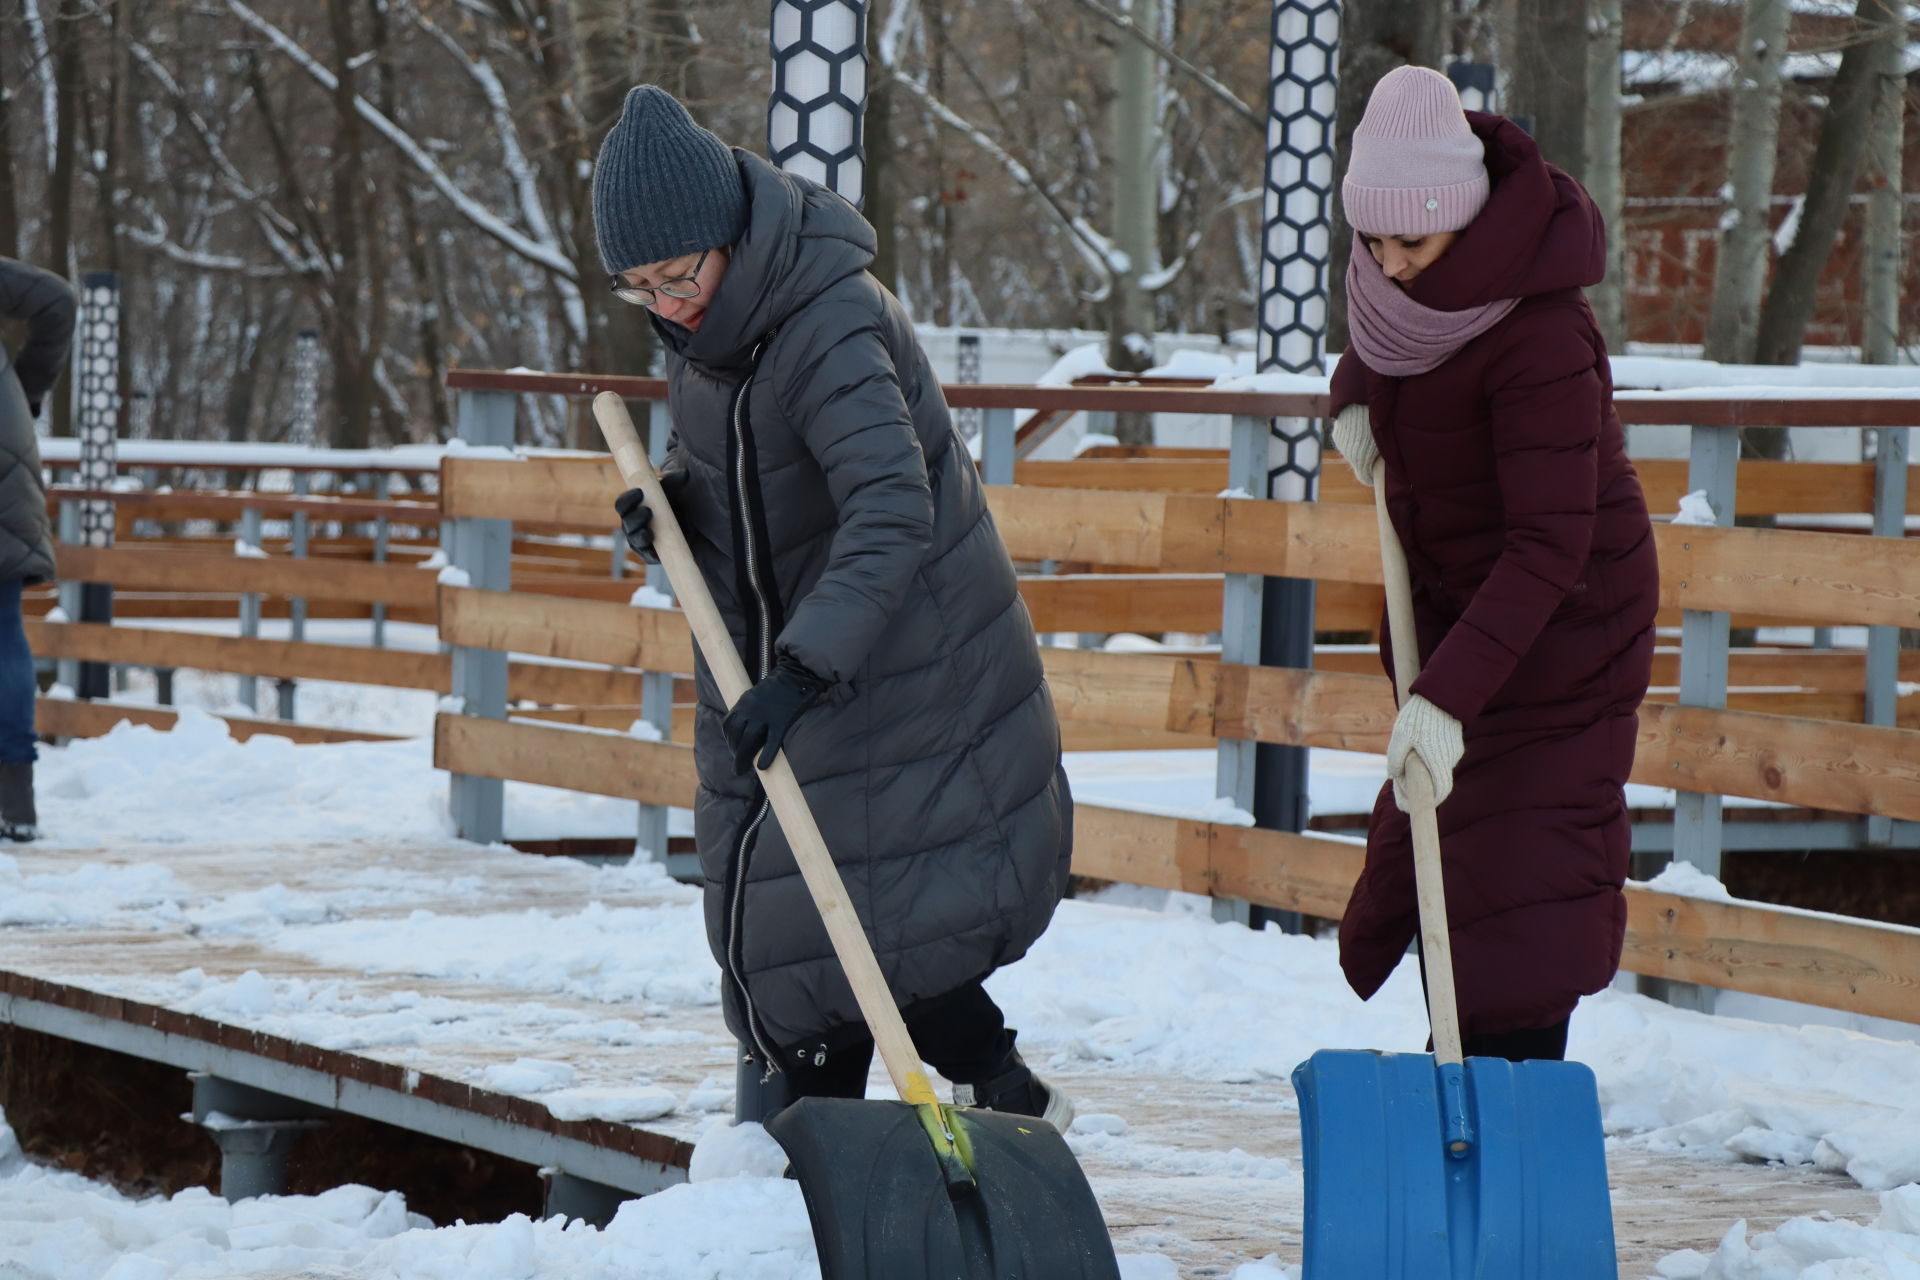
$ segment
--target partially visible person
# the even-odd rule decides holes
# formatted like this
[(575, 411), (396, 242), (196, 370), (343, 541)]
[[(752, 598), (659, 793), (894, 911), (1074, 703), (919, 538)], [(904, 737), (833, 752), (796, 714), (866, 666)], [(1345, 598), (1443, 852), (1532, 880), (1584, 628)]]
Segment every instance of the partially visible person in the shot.
[(0, 375), (0, 838), (26, 842), (38, 837), (38, 824), (34, 790), (36, 685), (33, 659), (21, 618), (22, 587), (54, 579), (55, 563), (40, 456), (34, 427), (45, 397), (65, 365), (74, 325), (78, 299), (62, 277), (11, 258), (0, 257), (0, 319), (25, 321), (27, 337), (16, 353), (0, 348), (7, 361)]

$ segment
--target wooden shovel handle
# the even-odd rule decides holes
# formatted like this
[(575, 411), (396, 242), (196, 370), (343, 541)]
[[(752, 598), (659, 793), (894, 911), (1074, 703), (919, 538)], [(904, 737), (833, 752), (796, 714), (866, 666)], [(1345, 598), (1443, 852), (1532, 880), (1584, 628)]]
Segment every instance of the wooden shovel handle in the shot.
[[(1412, 806), (1409, 816), (1413, 841), (1417, 895), (1430, 1016), (1436, 1061), (1443, 1064), (1463, 1061), (1444, 887), (1434, 785), (1425, 763), (1415, 754), (1409, 756), (1404, 789)], [(1398, 697), (1404, 699), (1420, 672), (1419, 648), (1407, 561), (1388, 512), (1383, 465), (1376, 465), (1373, 488)]]
[[(911, 1103), (937, 1103), (929, 1079), (803, 793), (783, 750), (759, 776), (892, 1080), (902, 1098)], [(650, 512), (655, 548), (728, 709), (750, 688), (751, 681), (702, 576), (620, 396), (604, 391), (594, 400), (594, 412), (625, 483), (642, 490)]]

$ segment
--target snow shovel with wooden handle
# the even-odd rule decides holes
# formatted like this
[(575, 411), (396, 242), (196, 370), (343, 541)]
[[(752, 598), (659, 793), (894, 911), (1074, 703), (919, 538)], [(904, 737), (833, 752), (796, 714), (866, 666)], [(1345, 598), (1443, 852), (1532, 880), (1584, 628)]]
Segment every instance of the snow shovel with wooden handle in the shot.
[[(1319, 1051), (1292, 1073), (1300, 1108), (1305, 1179), (1304, 1278), (1313, 1280), (1616, 1280), (1618, 1274), (1596, 1081), (1588, 1066), (1572, 1062), (1463, 1058), (1444, 893), (1437, 810), (1431, 776), (1417, 755), (1409, 758), (1404, 785), (1409, 798), (1418, 907), (1434, 1048), (1432, 1055), (1342, 1050)], [(1384, 475), (1376, 474), (1374, 489), (1397, 689), (1403, 699), (1419, 672), (1419, 653), (1406, 560), (1388, 514)]]
[[(1091, 1188), (1060, 1133), (1040, 1119), (942, 1105), (937, 1097), (785, 752), (758, 774), (901, 1102), (802, 1097), (768, 1121), (767, 1129), (785, 1148), (809, 1209), (825, 1280), (1120, 1280), (1112, 1244)], [(599, 394), (593, 409), (625, 483), (644, 492), (657, 551), (724, 701), (730, 708), (751, 682), (618, 394)]]

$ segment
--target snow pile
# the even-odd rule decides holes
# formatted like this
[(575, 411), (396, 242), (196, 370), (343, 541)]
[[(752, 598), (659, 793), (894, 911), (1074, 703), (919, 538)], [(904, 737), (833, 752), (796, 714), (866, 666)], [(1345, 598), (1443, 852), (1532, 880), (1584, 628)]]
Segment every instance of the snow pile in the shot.
[(1920, 1274), (1920, 1186), (1908, 1186), (1881, 1195), (1882, 1214), (1870, 1225), (1821, 1217), (1797, 1217), (1766, 1233), (1749, 1238), (1747, 1220), (1737, 1221), (1727, 1232), (1712, 1259), (1690, 1249), (1662, 1258), (1657, 1271), (1662, 1280), (1907, 1280)]
[(1717, 526), (1719, 522), (1717, 515), (1712, 507), (1705, 489), (1690, 491), (1680, 498), (1678, 513), (1671, 520), (1671, 524), (1694, 526)]
[(1789, 1027), (1673, 1009), (1640, 997), (1610, 991), (1581, 1004), (1568, 1052), (1596, 1070), (1605, 1127), (1634, 1145), (1723, 1159), (1770, 1160), (1842, 1172), (1872, 1191), (1920, 1180), (1920, 1108), (1912, 1090), (1920, 1075), (1920, 1046), (1826, 1026)]

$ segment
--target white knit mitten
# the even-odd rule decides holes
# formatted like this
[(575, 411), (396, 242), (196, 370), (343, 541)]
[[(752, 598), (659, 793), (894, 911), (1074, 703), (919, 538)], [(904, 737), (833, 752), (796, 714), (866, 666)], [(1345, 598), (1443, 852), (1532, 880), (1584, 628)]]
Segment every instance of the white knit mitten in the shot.
[(1375, 464), (1380, 456), (1371, 431), (1369, 410), (1364, 404), (1350, 404), (1336, 416), (1332, 430), (1333, 444), (1347, 461), (1362, 484), (1371, 487), (1374, 482)]
[(1401, 707), (1393, 726), (1387, 753), (1388, 773), (1393, 782), (1396, 802), (1403, 811), (1410, 811), (1405, 786), (1406, 767), (1409, 754), (1417, 755), (1432, 778), (1435, 804), (1445, 800), (1452, 790), (1454, 770), (1464, 753), (1463, 732), (1461, 721), (1416, 693)]

